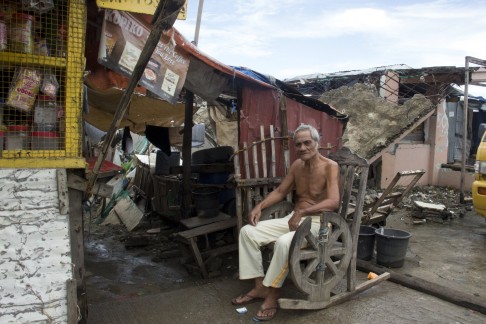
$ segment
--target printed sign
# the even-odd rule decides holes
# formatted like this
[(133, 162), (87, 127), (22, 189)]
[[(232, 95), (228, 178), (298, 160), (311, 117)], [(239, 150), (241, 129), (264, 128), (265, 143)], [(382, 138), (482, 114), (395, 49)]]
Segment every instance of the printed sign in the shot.
[[(120, 10), (139, 13), (149, 14), (153, 15), (160, 1), (161, 0), (96, 0), (98, 7), (103, 8)], [(179, 12), (177, 19), (182, 20), (186, 20), (187, 14), (187, 0), (186, 0), (183, 6)]]
[[(105, 13), (100, 44), (100, 48), (98, 58), (99, 63), (125, 76), (131, 76), (150, 32), (149, 28), (127, 12), (107, 9)], [(171, 103), (175, 104), (185, 81), (186, 76), (189, 65), (189, 59), (188, 54), (184, 51), (179, 51), (174, 43), (169, 37), (164, 35), (158, 43), (145, 69), (139, 84), (155, 94)]]

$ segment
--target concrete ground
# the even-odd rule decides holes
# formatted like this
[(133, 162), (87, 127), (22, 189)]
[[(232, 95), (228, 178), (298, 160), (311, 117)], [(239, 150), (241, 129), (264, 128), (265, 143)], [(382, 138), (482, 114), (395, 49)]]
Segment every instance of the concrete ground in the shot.
[[(87, 248), (86, 264), (88, 272), (87, 287), (89, 310), (88, 323), (251, 323), (259, 304), (247, 305), (247, 314), (239, 314), (230, 303), (231, 298), (251, 289), (251, 282), (237, 280), (230, 276), (238, 270), (233, 265), (237, 255), (226, 255), (223, 263), (226, 270), (218, 277), (208, 280), (202, 280), (190, 274), (177, 262), (153, 263), (143, 252), (126, 251), (103, 247), (100, 241), (92, 239)], [(486, 301), (486, 253), (486, 220), (469, 210), (463, 217), (456, 217), (444, 221), (440, 218), (428, 218), (426, 223), (418, 225), (413, 223), (413, 211), (398, 209), (388, 217), (387, 227), (405, 230), (413, 234), (409, 242), (404, 267), (392, 270), (398, 273), (415, 277), (468, 294), (479, 300)], [(280, 323), (486, 323), (486, 315), (387, 280), (359, 294), (347, 302), (322, 310), (313, 311), (279, 310), (273, 322)], [(283, 289), (283, 297), (303, 297), (288, 279)], [(367, 273), (357, 271), (358, 282), (365, 282)], [(134, 266), (133, 259), (143, 260)]]

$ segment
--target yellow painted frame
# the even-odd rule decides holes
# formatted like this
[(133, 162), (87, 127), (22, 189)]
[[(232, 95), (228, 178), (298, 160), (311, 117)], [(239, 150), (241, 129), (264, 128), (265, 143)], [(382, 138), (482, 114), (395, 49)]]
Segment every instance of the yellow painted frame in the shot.
[(68, 0), (68, 25), (67, 58), (47, 57), (27, 54), (0, 52), (0, 64), (9, 63), (27, 66), (38, 66), (64, 68), (66, 78), (65, 113), (66, 117), (65, 150), (44, 151), (40, 150), (2, 151), (0, 157), (0, 168), (86, 168), (86, 162), (82, 154), (81, 132), (82, 128), (82, 100), (83, 76), (85, 65), (84, 53), (86, 24), (86, 8), (84, 0)]

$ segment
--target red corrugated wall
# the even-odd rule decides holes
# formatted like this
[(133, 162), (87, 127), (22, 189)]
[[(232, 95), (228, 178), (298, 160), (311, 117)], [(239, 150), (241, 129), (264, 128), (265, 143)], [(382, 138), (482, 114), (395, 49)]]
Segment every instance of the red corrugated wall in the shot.
[[(254, 142), (260, 140), (260, 125), (264, 125), (265, 134), (265, 138), (270, 137), (269, 125), (273, 125), (274, 133), (275, 137), (282, 137), (289, 134), (282, 134), (281, 109), (281, 98), (282, 94), (275, 90), (252, 86), (247, 84), (242, 91), (242, 100), (240, 114), (240, 132), (239, 145), (241, 149), (246, 141), (249, 145)], [(329, 142), (333, 148), (332, 152), (342, 146), (342, 137), (344, 130), (345, 122), (325, 113), (302, 104), (289, 98), (285, 97), (288, 130), (291, 136), (294, 130), (302, 123), (309, 124), (315, 127), (321, 135), (321, 139), (320, 143), (321, 147), (327, 147)], [(276, 153), (277, 177), (281, 177), (285, 175), (283, 144), (282, 140), (277, 140), (275, 145)], [(271, 156), (270, 142), (266, 142), (267, 170), (268, 176), (272, 176), (270, 172)], [(289, 143), (290, 155), (290, 164), (295, 160), (296, 156), (292, 140), (290, 139)], [(250, 148), (249, 155), (251, 178), (256, 177), (253, 173), (253, 164), (252, 151)], [(258, 161), (260, 172), (259, 177), (263, 177), (262, 160)], [(244, 166), (243, 159), (243, 155), (240, 153), (240, 165)], [(246, 178), (244, 167), (241, 171), (243, 178)], [(321, 154), (326, 155), (326, 150), (321, 150)], [(256, 145), (257, 150), (261, 150), (260, 145)]]

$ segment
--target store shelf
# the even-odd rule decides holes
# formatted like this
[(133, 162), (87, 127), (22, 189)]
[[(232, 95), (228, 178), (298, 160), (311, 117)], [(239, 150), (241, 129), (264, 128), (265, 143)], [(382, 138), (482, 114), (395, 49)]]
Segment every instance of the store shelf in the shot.
[(65, 68), (66, 64), (66, 59), (62, 58), (43, 56), (29, 54), (6, 52), (0, 52), (0, 64), (4, 65), (7, 64), (16, 64), (24, 66), (42, 67)]

